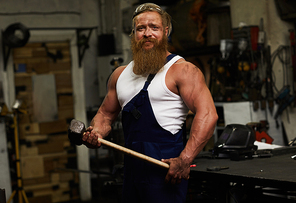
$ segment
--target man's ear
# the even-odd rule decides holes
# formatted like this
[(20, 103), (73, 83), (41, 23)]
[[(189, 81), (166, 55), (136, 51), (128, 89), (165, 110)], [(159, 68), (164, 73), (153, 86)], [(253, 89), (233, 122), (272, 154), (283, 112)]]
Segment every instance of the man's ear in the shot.
[(165, 28), (165, 33), (167, 37), (168, 35), (169, 30), (168, 26)]
[(133, 36), (135, 32), (133, 28), (129, 36)]

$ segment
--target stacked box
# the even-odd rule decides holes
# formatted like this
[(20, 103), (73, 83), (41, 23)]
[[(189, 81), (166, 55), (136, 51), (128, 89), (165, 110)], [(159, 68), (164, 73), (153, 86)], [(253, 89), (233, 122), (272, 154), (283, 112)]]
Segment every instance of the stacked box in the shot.
[[(15, 77), (16, 99), (23, 100), (22, 110), (18, 115), (18, 126), (20, 143), (20, 150), (21, 170), (23, 183), (23, 187), (30, 203), (39, 202), (47, 203), (71, 201), (79, 198), (79, 179), (78, 173), (71, 169), (77, 169), (76, 150), (75, 146), (71, 145), (68, 139), (67, 132), (69, 122), (74, 116), (74, 109), (73, 94), (71, 72), (71, 60), (68, 42), (58, 42), (56, 43), (29, 43), (23, 47), (13, 49), (13, 56), (15, 71)], [(55, 81), (56, 103), (58, 111), (56, 119), (48, 121), (39, 122), (34, 115), (34, 105), (33, 98), (39, 95), (33, 95), (33, 84), (32, 76), (41, 75), (54, 75)]]

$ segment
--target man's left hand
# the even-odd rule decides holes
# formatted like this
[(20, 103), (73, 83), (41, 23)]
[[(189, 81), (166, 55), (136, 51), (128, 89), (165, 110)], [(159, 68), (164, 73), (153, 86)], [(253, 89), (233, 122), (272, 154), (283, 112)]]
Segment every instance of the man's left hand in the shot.
[(188, 180), (190, 176), (190, 166), (189, 164), (185, 164), (180, 157), (176, 157), (178, 158), (162, 159), (162, 161), (170, 165), (169, 170), (165, 178), (165, 180), (167, 183), (171, 182), (172, 184), (181, 183), (182, 179)]

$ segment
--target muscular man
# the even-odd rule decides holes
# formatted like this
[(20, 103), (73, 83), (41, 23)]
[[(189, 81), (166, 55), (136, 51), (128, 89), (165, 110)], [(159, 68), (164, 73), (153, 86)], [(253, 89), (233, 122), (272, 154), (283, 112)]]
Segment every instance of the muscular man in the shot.
[[(168, 36), (171, 30), (170, 16), (158, 6), (150, 3), (139, 5), (134, 14), (133, 21), (134, 30), (131, 35), (131, 46), (133, 54), (133, 61), (126, 66), (118, 67), (109, 78), (107, 95), (83, 137), (84, 144), (91, 148), (98, 147), (102, 144), (97, 141), (98, 137), (105, 138), (111, 130), (112, 122), (116, 119), (118, 114), (122, 110), (122, 121), (126, 147), (160, 160), (170, 165), (168, 171), (148, 163), (126, 156), (124, 168), (123, 202), (185, 202), (190, 169), (190, 165), (194, 159), (203, 148), (213, 133), (217, 119), (217, 113), (210, 93), (205, 83), (204, 77), (201, 70), (179, 56), (168, 52)], [(182, 127), (189, 109), (195, 114), (189, 138), (184, 148), (182, 137), (183, 131)]]

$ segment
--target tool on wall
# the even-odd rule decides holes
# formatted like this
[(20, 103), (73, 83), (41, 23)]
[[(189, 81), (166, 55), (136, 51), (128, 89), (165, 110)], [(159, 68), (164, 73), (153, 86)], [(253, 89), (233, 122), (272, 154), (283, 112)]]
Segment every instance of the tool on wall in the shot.
[[(260, 65), (257, 70), (257, 82), (256, 80), (258, 95), (258, 100), (260, 100), (260, 102), (261, 110), (265, 110), (266, 112), (266, 102), (265, 98), (261, 95), (261, 90), (264, 83), (264, 82), (261, 77), (264, 75), (263, 72), (263, 70), (265, 66), (264, 54), (265, 48), (265, 32), (263, 26), (263, 18), (261, 18), (260, 21), (258, 36), (257, 46), (258, 56), (258, 62)], [(266, 122), (267, 120), (267, 114), (266, 116)], [(261, 75), (258, 74), (261, 72)]]
[[(281, 115), (284, 110), (293, 103), (295, 104), (295, 98), (294, 77), (294, 73), (292, 77), (291, 76), (292, 71), (296, 71), (294, 70), (289, 69), (291, 68), (291, 57), (289, 56), (292, 56), (292, 67), (293, 65), (293, 51), (292, 47), (283, 45), (281, 45), (272, 53), (271, 58), (271, 66), (273, 66), (276, 59), (277, 59), (281, 62), (283, 70), (283, 86), (279, 91), (274, 85), (274, 89), (276, 93), (274, 100), (278, 104), (278, 108), (274, 116), (275, 117), (277, 123), (277, 119), (279, 115)], [(287, 115), (287, 119), (289, 123), (289, 113), (290, 112), (286, 111)], [(292, 53), (289, 52), (291, 51)]]
[(271, 113), (273, 112), (274, 103), (273, 92), (273, 86), (272, 69), (271, 57), (270, 50), (270, 46), (267, 46), (266, 49), (265, 53), (266, 65), (266, 99), (268, 103), (268, 107)]
[[(295, 32), (292, 28), (290, 31), (289, 29), (290, 35), (290, 42), (292, 62), (293, 72), (293, 86), (292, 88), (295, 95), (296, 93), (296, 47)], [(296, 98), (294, 101), (294, 106), (296, 106)]]
[[(290, 92), (290, 88), (288, 84), (287, 86), (285, 86), (281, 89), (276, 98), (276, 102), (279, 106), (275, 114), (274, 118), (277, 119), (279, 115), (281, 115), (284, 110), (291, 104), (295, 101), (295, 95), (291, 95)], [(289, 122), (289, 117), (288, 120)]]
[(230, 53), (233, 51), (234, 41), (231, 39), (224, 39), (220, 40), (220, 51), (222, 55), (222, 59), (224, 59), (224, 60), (229, 58)]
[(294, 146), (296, 139), (296, 137), (292, 139), (288, 144), (288, 146)]
[(257, 57), (258, 53), (257, 51), (258, 43), (258, 34), (259, 30), (258, 26), (247, 26), (245, 25), (240, 27), (232, 29), (231, 34), (231, 39), (224, 39), (220, 40), (220, 51), (222, 56), (218, 62), (220, 71), (216, 71), (218, 76), (221, 78), (228, 78), (224, 80), (218, 80), (225, 86), (227, 91), (224, 95), (226, 97), (225, 101), (239, 101), (243, 100), (256, 101), (260, 100), (261, 96), (262, 95), (258, 95), (259, 90), (256, 88), (262, 87), (258, 73), (258, 61)]

